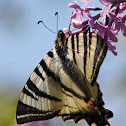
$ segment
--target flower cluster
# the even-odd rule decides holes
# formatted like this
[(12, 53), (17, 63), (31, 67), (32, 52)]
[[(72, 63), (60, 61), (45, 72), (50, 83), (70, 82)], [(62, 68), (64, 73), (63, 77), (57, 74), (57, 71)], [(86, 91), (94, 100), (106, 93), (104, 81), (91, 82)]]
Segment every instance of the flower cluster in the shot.
[[(78, 29), (74, 31), (70, 31), (70, 29), (68, 28), (64, 28), (63, 30), (68, 38), (70, 36), (68, 35), (73, 35), (79, 33), (83, 31), (84, 27), (89, 26), (90, 26), (91, 30), (91, 32), (93, 32), (101, 36), (106, 42), (108, 46), (108, 49), (113, 52), (114, 55), (117, 55), (116, 48), (113, 42), (117, 42), (118, 41), (117, 36), (119, 31), (121, 30), (124, 36), (126, 36), (126, 27), (125, 25), (126, 15), (124, 15), (124, 14), (126, 7), (126, 0), (99, 0), (104, 6), (103, 8), (95, 7), (87, 7), (90, 1), (92, 0), (80, 0), (81, 2), (85, 2), (85, 4), (81, 7), (78, 3), (77, 1), (74, 1), (68, 5), (70, 7), (75, 9), (75, 11), (71, 17), (73, 27)], [(100, 11), (99, 14), (98, 14), (94, 16), (91, 15), (91, 11)], [(88, 19), (84, 20), (84, 15), (86, 19), (87, 18)], [(102, 22), (101, 20), (102, 17)]]

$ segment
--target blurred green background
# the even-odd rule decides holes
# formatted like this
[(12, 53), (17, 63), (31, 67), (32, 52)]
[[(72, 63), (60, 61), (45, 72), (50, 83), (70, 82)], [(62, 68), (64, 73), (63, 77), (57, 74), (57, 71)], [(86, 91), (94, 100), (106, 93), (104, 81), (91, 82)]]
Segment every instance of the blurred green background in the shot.
[[(54, 41), (57, 35), (50, 33), (42, 24), (37, 24), (38, 21), (41, 20), (51, 29), (56, 32), (56, 21), (55, 12), (57, 11), (59, 14), (59, 22), (58, 24), (59, 30), (69, 26), (70, 18), (73, 9), (69, 9), (68, 4), (73, 0), (26, 0), (28, 1), (22, 0), (0, 0), (0, 126), (16, 126), (15, 115), (16, 111), (16, 107), (17, 101), (22, 89), (30, 75), (36, 66), (43, 57), (49, 50), (53, 48)], [(119, 33), (119, 40), (117, 44), (116, 43), (118, 55), (114, 56), (111, 52), (108, 52), (107, 56), (100, 70), (100, 73), (98, 78), (98, 82), (100, 86), (103, 93), (103, 98), (105, 102), (105, 107), (113, 111), (114, 117), (111, 119), (109, 121), (112, 126), (125, 126), (126, 110), (126, 76), (126, 39)], [(58, 125), (63, 126), (80, 126), (84, 125), (87, 126), (87, 124), (83, 122), (78, 123), (80, 124), (75, 124), (71, 122), (64, 123), (61, 119), (57, 118), (48, 121), (50, 126), (54, 126)], [(91, 6), (103, 6), (97, 1), (92, 1)]]

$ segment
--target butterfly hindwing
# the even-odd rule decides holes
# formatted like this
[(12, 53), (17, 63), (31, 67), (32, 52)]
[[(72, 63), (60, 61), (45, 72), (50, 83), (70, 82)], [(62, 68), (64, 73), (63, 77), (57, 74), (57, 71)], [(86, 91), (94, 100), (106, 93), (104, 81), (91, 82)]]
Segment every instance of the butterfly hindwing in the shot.
[(92, 100), (91, 102), (91, 99), (88, 103), (84, 101), (85, 100), (79, 98), (75, 96), (71, 93), (66, 91), (63, 92), (65, 92), (63, 98), (64, 98), (63, 101), (64, 105), (63, 103), (63, 107), (62, 109), (58, 115), (60, 117), (65, 121), (74, 121), (76, 123), (80, 122), (78, 121), (86, 120), (86, 122), (90, 125), (94, 123), (97, 125), (102, 126), (103, 124), (103, 126), (108, 124), (109, 125), (108, 121), (107, 120), (113, 116), (111, 111), (104, 108), (103, 105), (102, 94), (97, 83), (95, 83), (94, 86), (94, 94), (98, 96), (97, 97), (98, 101), (94, 101)]

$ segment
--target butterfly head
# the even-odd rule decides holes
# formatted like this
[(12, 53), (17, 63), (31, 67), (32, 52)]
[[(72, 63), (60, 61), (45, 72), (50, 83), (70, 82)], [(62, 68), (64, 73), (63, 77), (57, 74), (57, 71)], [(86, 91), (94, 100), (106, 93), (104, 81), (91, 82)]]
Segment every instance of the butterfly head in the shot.
[(57, 45), (57, 42), (60, 46), (64, 46), (65, 44), (66, 37), (63, 31), (61, 30), (60, 30), (57, 35), (57, 38), (55, 42)]

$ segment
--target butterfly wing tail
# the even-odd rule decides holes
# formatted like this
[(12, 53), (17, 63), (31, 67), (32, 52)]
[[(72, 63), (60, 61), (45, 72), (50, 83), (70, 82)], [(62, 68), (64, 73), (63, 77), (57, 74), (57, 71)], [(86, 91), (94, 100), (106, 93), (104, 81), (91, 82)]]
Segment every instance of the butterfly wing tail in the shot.
[[(66, 92), (63, 88), (63, 106), (61, 110), (58, 115), (60, 117), (65, 121), (74, 121), (76, 123), (81, 122), (79, 121), (85, 120), (89, 125), (96, 124), (98, 126), (110, 125), (108, 121), (109, 118), (113, 117), (113, 113), (111, 111), (104, 108), (104, 103), (102, 99), (102, 94), (97, 83), (96, 83), (93, 85), (97, 87), (97, 98), (99, 97), (99, 100), (97, 99), (94, 101), (95, 106), (93, 108), (88, 101), (88, 103), (87, 103), (82, 99), (79, 98), (75, 96), (71, 93), (67, 91)], [(96, 90), (95, 91), (96, 93)]]

